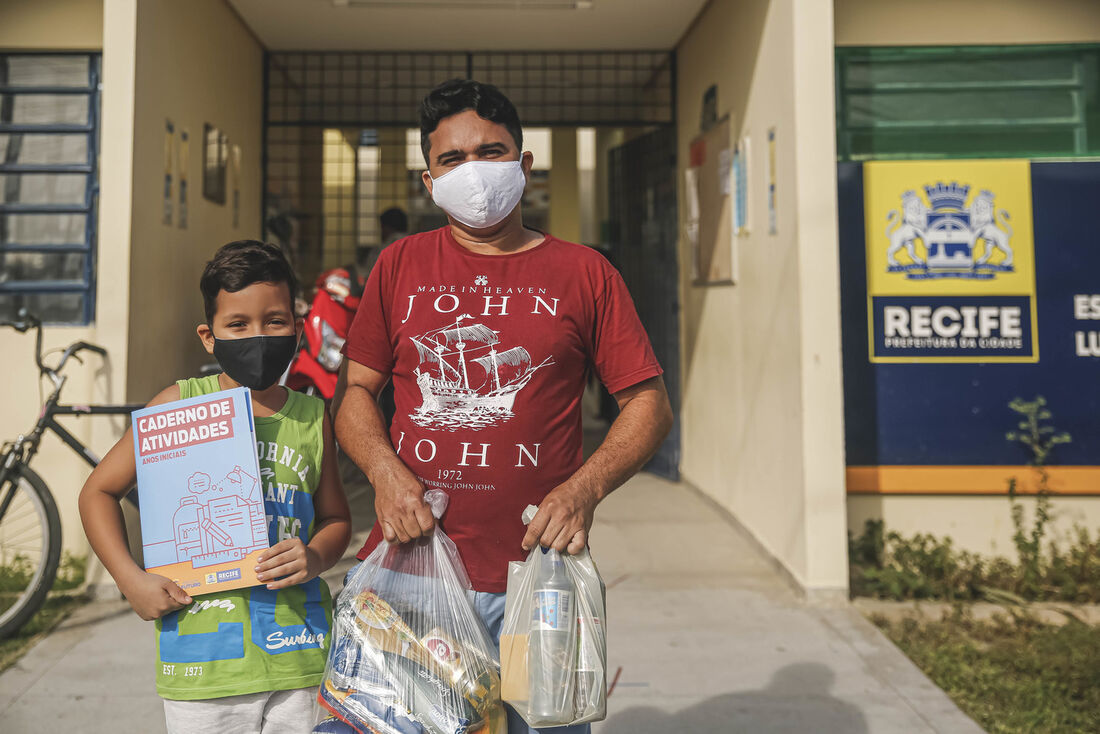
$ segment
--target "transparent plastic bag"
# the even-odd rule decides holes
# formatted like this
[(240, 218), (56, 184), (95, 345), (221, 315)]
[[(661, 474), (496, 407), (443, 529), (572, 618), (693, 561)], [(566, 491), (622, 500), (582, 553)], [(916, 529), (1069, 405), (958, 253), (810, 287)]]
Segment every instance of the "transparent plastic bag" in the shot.
[[(380, 734), (506, 734), (506, 722), (499, 694), (499, 664), (494, 655), (495, 647), (465, 593), (471, 586), (454, 543), (438, 527), (429, 537), (406, 544), (381, 543), (353, 572), (336, 602), (332, 645), (317, 699), (322, 710), (315, 732)], [(438, 520), (446, 509), (447, 494), (431, 489), (423, 495)]]
[[(603, 720), (606, 716), (606, 684), (605, 587), (587, 547), (576, 555), (564, 555), (536, 546), (524, 562), (511, 562), (509, 569), (505, 611), (500, 642), (500, 652), (503, 700), (512, 705), (531, 727), (554, 727)], [(524, 513), (525, 525), (537, 509), (530, 505)]]

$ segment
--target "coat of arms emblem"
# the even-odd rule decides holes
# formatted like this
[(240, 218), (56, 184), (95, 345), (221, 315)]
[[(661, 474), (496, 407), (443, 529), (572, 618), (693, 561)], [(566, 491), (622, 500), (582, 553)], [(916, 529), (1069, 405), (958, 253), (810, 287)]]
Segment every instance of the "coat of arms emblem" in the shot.
[[(923, 186), (930, 208), (915, 190), (902, 193), (901, 209), (888, 212), (886, 234), (890, 242), (887, 254), (887, 272), (902, 272), (910, 279), (929, 279), (950, 278), (984, 280), (993, 279), (998, 272), (1014, 272), (1013, 251), (1009, 243), (1012, 236), (1008, 213), (1003, 209), (995, 209), (993, 192), (982, 189), (966, 207), (970, 186), (937, 182), (935, 186)], [(902, 262), (898, 257), (904, 252), (909, 262)]]

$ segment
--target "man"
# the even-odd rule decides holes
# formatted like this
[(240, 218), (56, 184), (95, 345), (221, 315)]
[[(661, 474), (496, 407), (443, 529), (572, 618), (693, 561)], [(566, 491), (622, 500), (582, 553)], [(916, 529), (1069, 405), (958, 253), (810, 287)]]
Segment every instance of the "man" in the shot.
[[(469, 80), (451, 80), (433, 90), (421, 105), (421, 145), (428, 167), (422, 183), (449, 218), (446, 228), (409, 237), (384, 250), (370, 277), (346, 344), (346, 385), (337, 408), (336, 429), (341, 446), (365, 472), (376, 490), (377, 522), (359, 558), (363, 557), (382, 540), (408, 542), (431, 532), (435, 523), (422, 495), (426, 487), (445, 489), (451, 502), (440, 523), (459, 550), (475, 591), (473, 604), (496, 639), (502, 621), (508, 561), (522, 559), (537, 544), (574, 554), (586, 546), (596, 504), (641, 468), (666, 435), (673, 420), (659, 367), (621, 277), (598, 252), (523, 227), (520, 201), (534, 158), (522, 149), (522, 132), (516, 108), (495, 87)], [(582, 464), (581, 398), (588, 369), (595, 369), (621, 410), (602, 445)], [(388, 436), (375, 399), (391, 376), (395, 387), (396, 414)], [(529, 728), (509, 709), (509, 732), (529, 732)], [(528, 503), (540, 508), (525, 531), (520, 518)], [(588, 732), (588, 726), (554, 728), (559, 734)]]

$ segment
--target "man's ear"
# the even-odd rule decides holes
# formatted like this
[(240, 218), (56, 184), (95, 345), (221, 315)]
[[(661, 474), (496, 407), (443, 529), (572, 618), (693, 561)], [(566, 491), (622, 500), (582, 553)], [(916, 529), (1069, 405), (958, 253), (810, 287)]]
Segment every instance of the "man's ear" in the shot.
[(433, 185), (433, 180), (428, 170), (422, 171), (422, 182), (429, 195), (430, 199), (432, 195)]
[(529, 181), (531, 172), (533, 167), (534, 157), (532, 151), (526, 151), (521, 154), (520, 163), (526, 180)]
[(301, 316), (295, 316), (295, 331), (296, 337), (300, 340), (303, 334), (304, 330), (305, 317)]
[(200, 323), (196, 328), (196, 332), (208, 354), (213, 354), (214, 344), (214, 336), (211, 327), (206, 323)]

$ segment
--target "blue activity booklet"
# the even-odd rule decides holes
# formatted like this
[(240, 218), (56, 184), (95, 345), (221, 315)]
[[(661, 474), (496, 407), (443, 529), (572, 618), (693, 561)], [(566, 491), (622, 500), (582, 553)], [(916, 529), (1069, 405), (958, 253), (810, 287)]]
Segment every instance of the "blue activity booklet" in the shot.
[(249, 389), (241, 387), (133, 411), (132, 421), (145, 570), (170, 578), (192, 596), (261, 584), (253, 570), (261, 553), (269, 546)]

